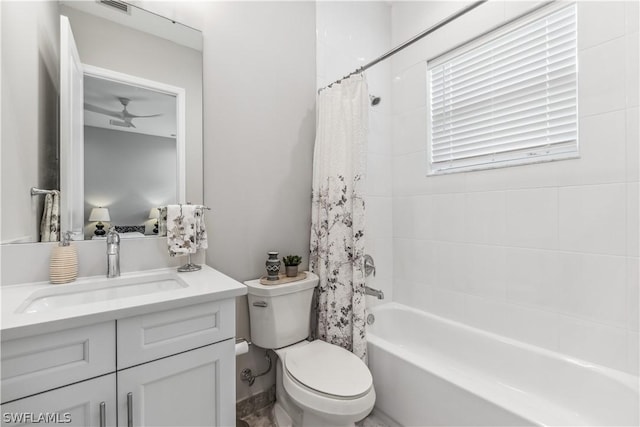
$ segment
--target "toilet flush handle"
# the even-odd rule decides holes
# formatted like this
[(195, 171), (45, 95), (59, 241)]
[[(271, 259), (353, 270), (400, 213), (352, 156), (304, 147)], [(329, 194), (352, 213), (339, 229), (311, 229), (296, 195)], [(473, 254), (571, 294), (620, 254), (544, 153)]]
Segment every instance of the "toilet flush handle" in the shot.
[(258, 301), (253, 303), (253, 306), (258, 307), (266, 307), (268, 306), (266, 302), (264, 301)]

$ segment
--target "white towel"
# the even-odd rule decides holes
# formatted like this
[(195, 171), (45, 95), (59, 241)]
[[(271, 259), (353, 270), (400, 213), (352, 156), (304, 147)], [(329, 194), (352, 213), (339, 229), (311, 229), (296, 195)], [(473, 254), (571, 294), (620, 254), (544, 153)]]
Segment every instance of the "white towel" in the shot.
[(200, 205), (167, 205), (167, 238), (169, 253), (172, 256), (183, 254), (191, 254), (196, 253), (197, 249), (206, 249), (208, 245), (203, 215), (204, 207)]
[(59, 191), (54, 191), (45, 195), (43, 214), (40, 227), (41, 242), (50, 242), (59, 240)]

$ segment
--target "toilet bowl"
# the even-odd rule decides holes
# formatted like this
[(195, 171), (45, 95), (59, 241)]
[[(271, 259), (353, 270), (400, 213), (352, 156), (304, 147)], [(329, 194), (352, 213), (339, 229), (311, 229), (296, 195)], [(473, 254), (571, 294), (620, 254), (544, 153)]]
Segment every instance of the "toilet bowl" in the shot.
[(340, 347), (318, 340), (312, 342), (304, 341), (295, 345), (274, 351), (278, 356), (282, 387), (285, 394), (279, 397), (288, 399), (304, 412), (299, 425), (338, 426), (352, 426), (371, 412), (375, 402), (375, 392), (371, 375), (366, 365), (356, 356)]
[(279, 427), (305, 427), (309, 426), (338, 427), (352, 426), (371, 412), (374, 406), (376, 397), (371, 374), (364, 362), (352, 353), (338, 346), (319, 340), (307, 341), (313, 291), (319, 280), (315, 274), (306, 271), (307, 279), (281, 285), (262, 285), (259, 280), (247, 281), (252, 342), (261, 347), (274, 350), (278, 358), (276, 366), (276, 394), (275, 417)]

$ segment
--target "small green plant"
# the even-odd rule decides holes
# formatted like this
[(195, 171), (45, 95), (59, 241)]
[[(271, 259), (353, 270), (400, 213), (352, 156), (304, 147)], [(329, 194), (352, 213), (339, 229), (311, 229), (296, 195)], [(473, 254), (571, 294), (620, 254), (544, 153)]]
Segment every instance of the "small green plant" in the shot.
[(295, 255), (289, 255), (285, 257), (283, 257), (283, 262), (285, 266), (295, 266), (299, 265), (302, 261), (302, 257)]

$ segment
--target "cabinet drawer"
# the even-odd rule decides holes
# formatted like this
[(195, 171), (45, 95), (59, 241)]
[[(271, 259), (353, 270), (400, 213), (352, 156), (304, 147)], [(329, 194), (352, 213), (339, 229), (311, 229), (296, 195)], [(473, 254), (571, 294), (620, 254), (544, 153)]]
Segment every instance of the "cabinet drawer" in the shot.
[(128, 318), (117, 321), (117, 362), (118, 370), (178, 353), (233, 337), (235, 333), (235, 303), (233, 299), (211, 302)]
[(115, 371), (115, 321), (103, 323), (46, 334), (15, 339), (2, 342), (1, 363), (1, 380), (2, 402), (6, 402), (37, 393)]

